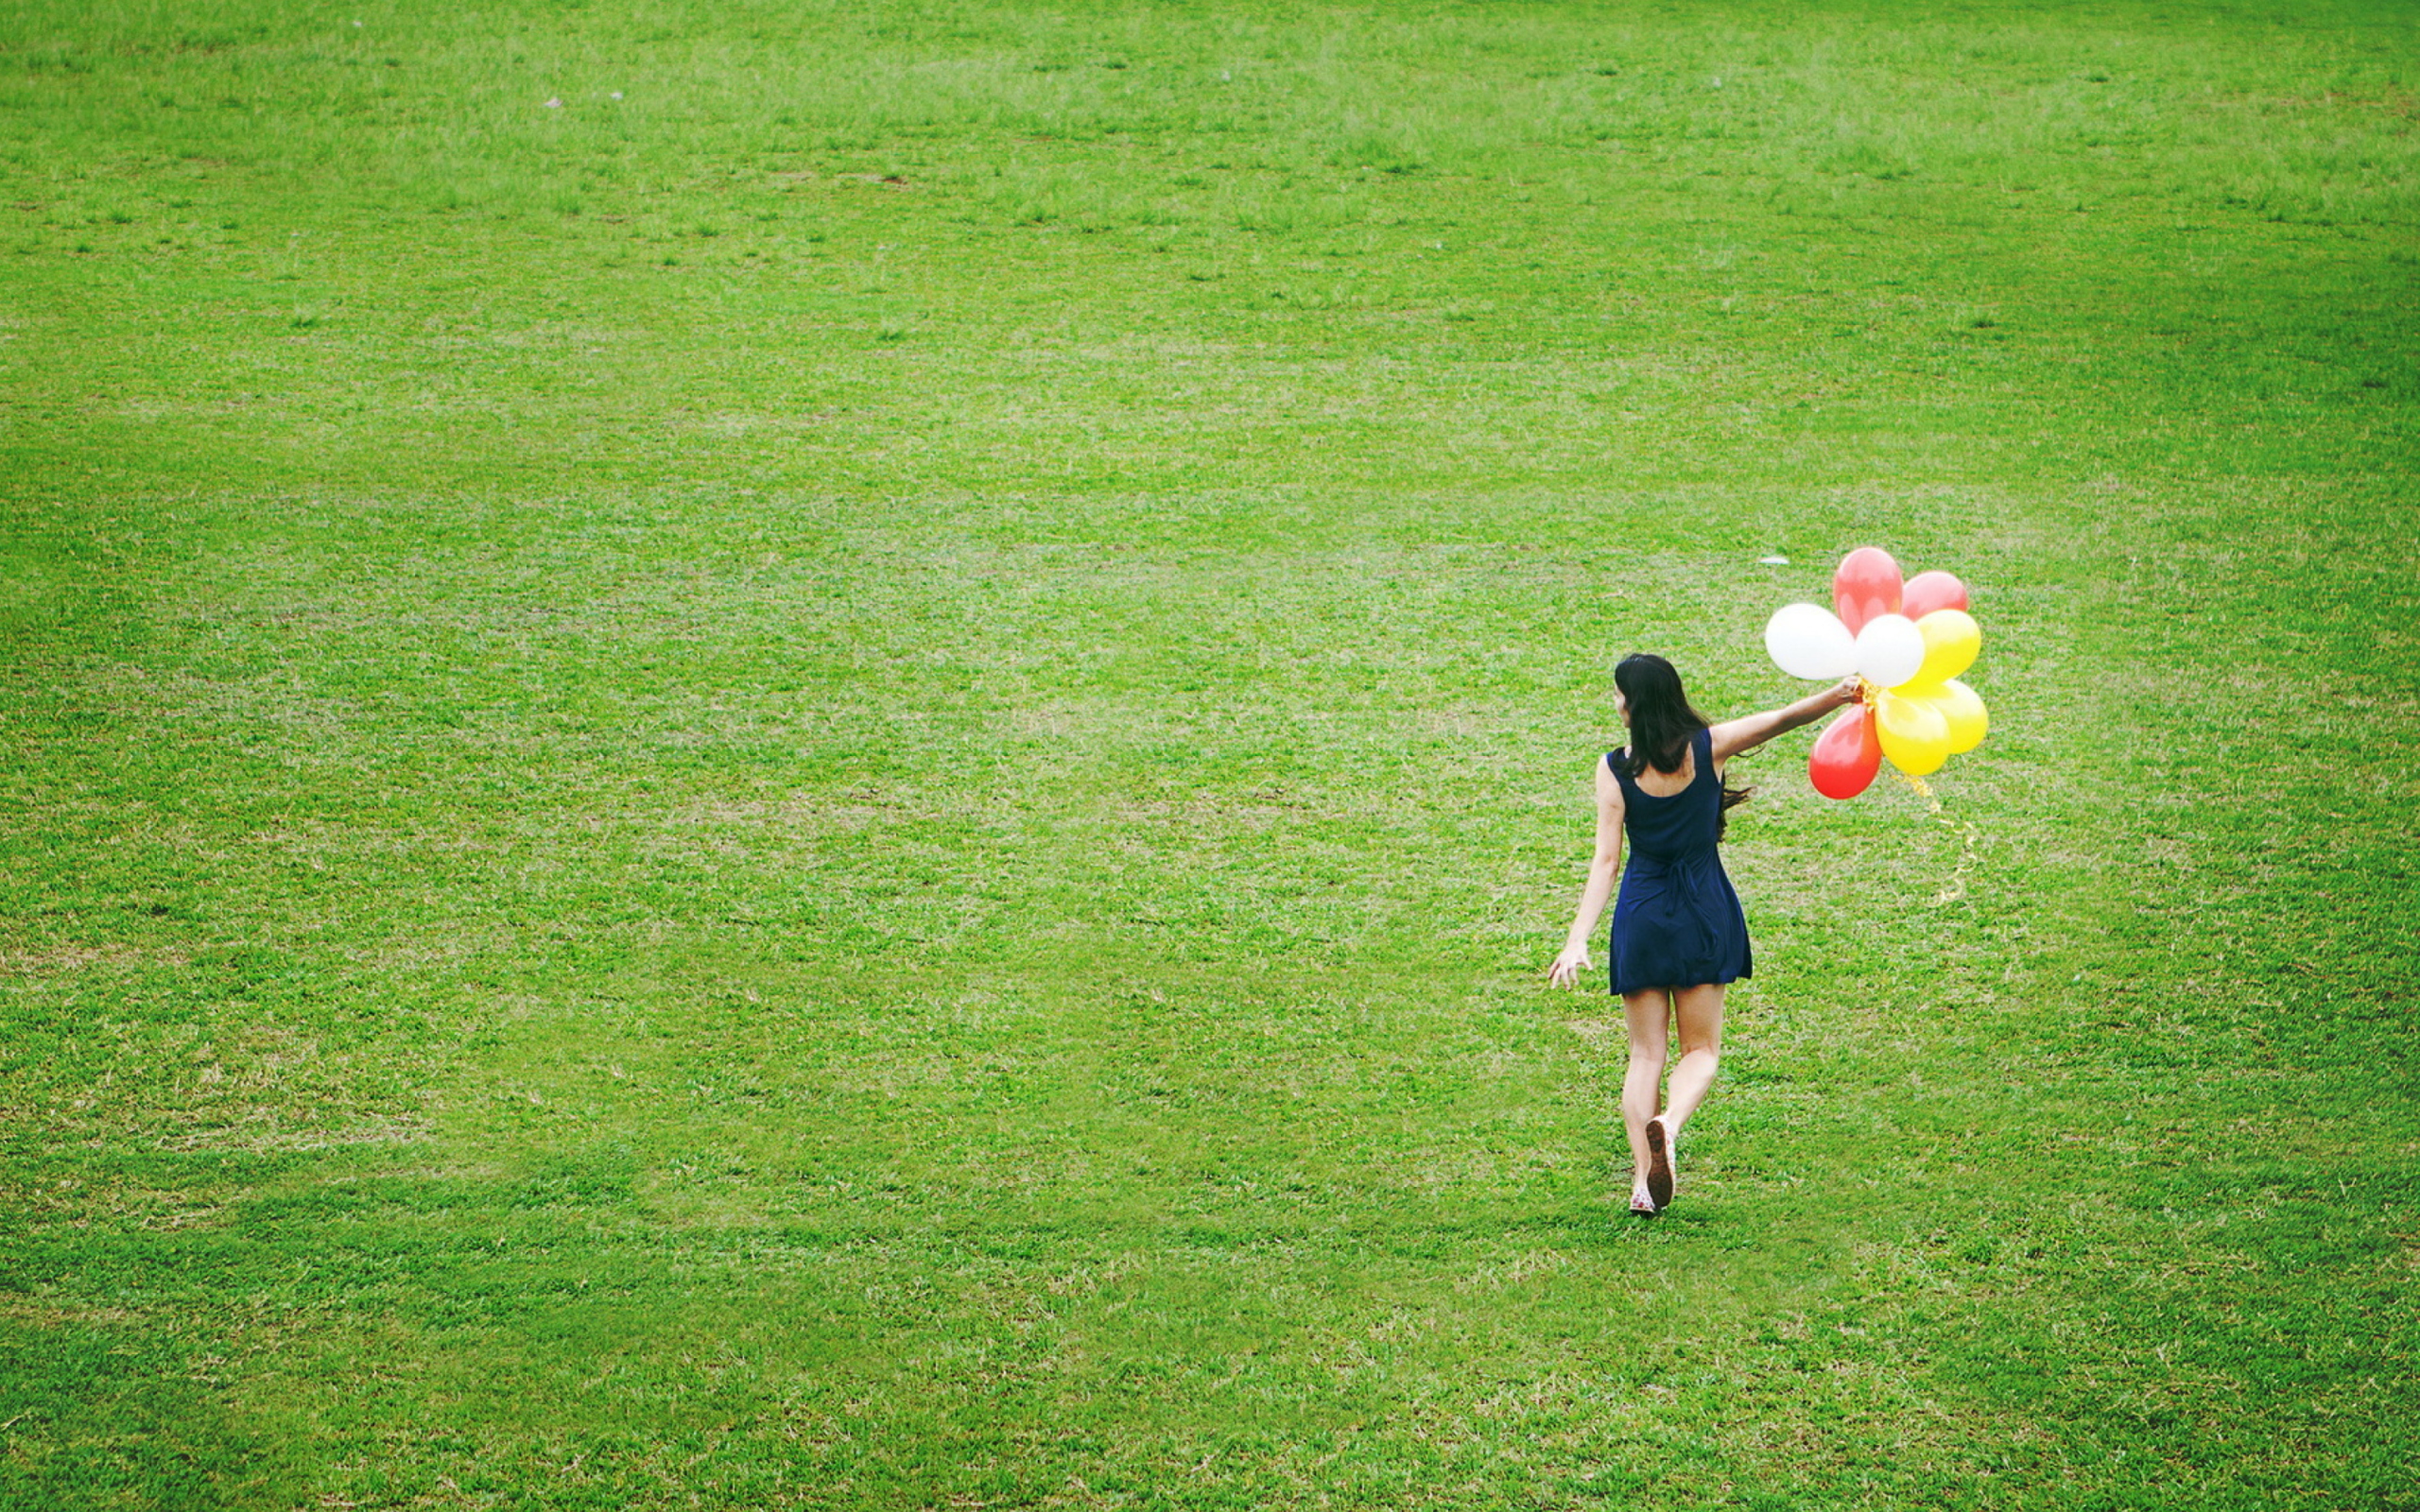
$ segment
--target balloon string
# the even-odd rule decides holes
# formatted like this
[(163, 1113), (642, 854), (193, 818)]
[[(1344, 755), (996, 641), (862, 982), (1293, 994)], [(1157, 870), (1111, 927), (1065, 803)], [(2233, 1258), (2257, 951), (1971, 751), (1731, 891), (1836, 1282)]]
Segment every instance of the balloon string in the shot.
[(1966, 891), (1966, 881), (1974, 866), (1979, 836), (1972, 823), (1949, 817), (1937, 795), (1924, 780), (1893, 768), (1893, 775), (1925, 801), (1929, 815), (1939, 822), (1963, 837), (1961, 855), (1948, 882), (1935, 896), (1935, 904), (1945, 904), (1964, 898)]

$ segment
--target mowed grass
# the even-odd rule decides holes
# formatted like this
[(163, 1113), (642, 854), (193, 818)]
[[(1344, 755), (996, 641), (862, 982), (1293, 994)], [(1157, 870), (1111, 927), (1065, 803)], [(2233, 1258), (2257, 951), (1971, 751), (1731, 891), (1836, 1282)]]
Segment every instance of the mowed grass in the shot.
[[(2420, 41), (2401, 7), (749, 7), (14, 6), (0, 22), (0, 1504), (32, 1507), (1491, 1506), (2397, 1507), (2420, 1503), (2412, 928)], [(1974, 583), (1993, 734), (1937, 779), (1941, 816), (1892, 782), (1842, 806), (1806, 789), (1804, 732), (1738, 765), (1758, 785), (1727, 847), (1760, 962), (1734, 997), (1723, 1080), (1684, 1149), (1682, 1203), (1651, 1225), (1625, 1217), (1618, 1005), (1543, 986), (1581, 879), (1617, 655), (1661, 650), (1718, 717), (1793, 697), (1758, 631), (1865, 542)]]

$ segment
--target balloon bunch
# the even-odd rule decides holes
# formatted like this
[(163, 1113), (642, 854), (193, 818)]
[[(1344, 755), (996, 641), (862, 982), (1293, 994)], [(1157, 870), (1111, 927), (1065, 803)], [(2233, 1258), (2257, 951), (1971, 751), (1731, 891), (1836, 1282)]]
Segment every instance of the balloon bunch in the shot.
[(1980, 629), (1969, 613), (1966, 585), (1947, 572), (1929, 571), (1903, 582), (1899, 564), (1879, 547), (1851, 551), (1834, 574), (1835, 613), (1809, 602), (1787, 605), (1772, 615), (1766, 629), (1766, 647), (1783, 672), (1801, 679), (1839, 679), (1855, 672), (1868, 684), (1862, 703), (1844, 710), (1817, 740), (1808, 764), (1816, 790), (1834, 799), (1853, 799), (1872, 782), (1885, 755), (1907, 776), (1919, 779), (1982, 742), (1989, 719), (1981, 699), (1957, 677), (1973, 664), (1980, 649)]

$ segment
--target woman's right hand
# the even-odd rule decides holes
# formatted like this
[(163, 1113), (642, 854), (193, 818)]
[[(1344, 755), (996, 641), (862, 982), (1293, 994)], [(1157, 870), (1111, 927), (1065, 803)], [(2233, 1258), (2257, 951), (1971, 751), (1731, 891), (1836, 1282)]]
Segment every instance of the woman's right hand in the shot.
[(1550, 983), (1560, 986), (1574, 987), (1578, 985), (1579, 973), (1589, 966), (1589, 954), (1586, 945), (1567, 947), (1557, 956), (1548, 972)]

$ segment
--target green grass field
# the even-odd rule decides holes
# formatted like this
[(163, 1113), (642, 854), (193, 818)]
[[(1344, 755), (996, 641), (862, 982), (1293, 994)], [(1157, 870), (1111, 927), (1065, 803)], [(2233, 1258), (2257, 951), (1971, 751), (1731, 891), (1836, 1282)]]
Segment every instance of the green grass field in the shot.
[[(0, 1504), (9, 1507), (2420, 1507), (2420, 1066), (2412, 1054), (2420, 671), (2420, 20), (2397, 5), (1270, 7), (145, 5), (24, 0), (0, 32)], [(1803, 731), (1734, 768), (1758, 787), (1726, 848), (1759, 954), (1669, 1215), (1627, 1217), (1617, 1004), (1544, 985), (1583, 872), (1615, 659), (1661, 650), (1718, 718), (1792, 698), (1759, 631), (1865, 542), (1974, 583), (1993, 734), (1937, 779), (1942, 816), (1893, 782), (1837, 805), (1806, 787)]]

